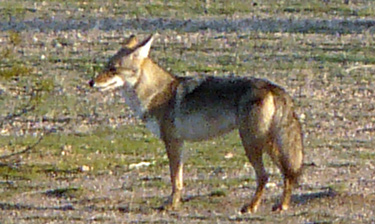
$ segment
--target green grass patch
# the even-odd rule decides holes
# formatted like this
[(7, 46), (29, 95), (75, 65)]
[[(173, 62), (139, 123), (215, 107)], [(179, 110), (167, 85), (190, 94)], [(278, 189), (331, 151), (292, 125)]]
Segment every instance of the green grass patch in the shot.
[(325, 53), (313, 56), (314, 60), (325, 62), (336, 63), (353, 63), (357, 62), (365, 64), (371, 64), (375, 63), (375, 58), (374, 56), (359, 54), (351, 53), (347, 52), (349, 53), (345, 53), (327, 54)]
[[(27, 165), (11, 166), (6, 166), (0, 167), (2, 176), (7, 179), (33, 179), (41, 175), (52, 173), (58, 176), (63, 176), (80, 173), (83, 166), (87, 166), (89, 168), (88, 172), (99, 172), (102, 170), (109, 170), (113, 169), (117, 166), (127, 166), (132, 163), (136, 163), (144, 160), (151, 161), (163, 159), (159, 156), (162, 146), (160, 142), (151, 137), (149, 133), (144, 133), (145, 130), (141, 127), (126, 127), (123, 129), (115, 130), (107, 128), (97, 130), (92, 133), (77, 135), (67, 135), (51, 134), (47, 136), (38, 144), (34, 150), (27, 154), (31, 158), (35, 157), (38, 162), (38, 155), (42, 154), (49, 159), (50, 163), (46, 161), (43, 165), (37, 162), (32, 162)], [(11, 151), (19, 151), (28, 146), (34, 143), (37, 139), (30, 137), (25, 138), (5, 137), (0, 137), (0, 144), (14, 149)]]
[(375, 152), (367, 151), (355, 151), (351, 153), (353, 157), (354, 156), (362, 160), (368, 160), (373, 161), (375, 158)]
[(307, 13), (312, 13), (316, 15), (328, 15), (349, 16), (358, 15), (358, 12), (347, 5), (343, 4), (337, 4), (329, 2), (328, 5), (326, 2), (322, 1), (294, 1), (293, 3), (285, 5), (283, 9), (284, 12), (291, 13), (302, 13), (300, 14)]
[(32, 74), (32, 69), (23, 65), (18, 65), (14, 64), (9, 68), (0, 68), (0, 78), (5, 79), (9, 79), (18, 77), (23, 76), (27, 76), (31, 74)]
[(211, 191), (209, 195), (211, 197), (223, 197), (227, 196), (228, 193), (226, 189), (215, 189)]

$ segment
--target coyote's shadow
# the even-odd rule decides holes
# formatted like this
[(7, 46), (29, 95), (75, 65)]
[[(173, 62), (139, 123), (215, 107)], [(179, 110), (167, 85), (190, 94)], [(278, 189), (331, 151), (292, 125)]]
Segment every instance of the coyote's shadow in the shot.
[(68, 210), (72, 210), (76, 209), (71, 205), (57, 206), (42, 206), (30, 205), (26, 204), (14, 203), (0, 202), (0, 210), (60, 210), (64, 211)]
[(314, 200), (326, 198), (333, 198), (337, 196), (338, 194), (338, 192), (334, 191), (332, 188), (328, 187), (327, 188), (322, 190), (318, 192), (308, 193), (297, 195), (293, 195), (291, 199), (292, 203), (295, 204), (301, 205), (306, 204)]
[[(310, 203), (312, 201), (327, 198), (332, 198), (336, 197), (339, 193), (329, 187), (325, 188), (320, 189), (320, 191), (311, 193), (307, 193), (296, 195), (292, 195), (291, 199), (291, 203), (295, 205), (302, 205)], [(201, 200), (213, 197), (218, 196), (218, 195), (212, 193), (208, 193), (206, 194), (192, 195), (188, 195), (181, 200), (184, 202), (186, 202), (194, 200)], [(279, 198), (277, 198), (275, 202), (279, 203)]]

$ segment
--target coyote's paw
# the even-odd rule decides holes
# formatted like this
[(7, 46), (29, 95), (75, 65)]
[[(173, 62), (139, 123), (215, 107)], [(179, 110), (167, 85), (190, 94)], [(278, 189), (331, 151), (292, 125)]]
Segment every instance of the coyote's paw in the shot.
[(241, 209), (241, 213), (255, 213), (257, 209), (257, 206), (256, 206), (252, 204), (245, 204)]
[(162, 211), (171, 211), (178, 210), (178, 209), (180, 205), (180, 199), (176, 200), (178, 199), (174, 199), (171, 197), (169, 197), (168, 200), (165, 201), (158, 209)]
[(277, 212), (282, 212), (288, 210), (289, 206), (290, 205), (276, 204), (272, 207), (272, 211)]

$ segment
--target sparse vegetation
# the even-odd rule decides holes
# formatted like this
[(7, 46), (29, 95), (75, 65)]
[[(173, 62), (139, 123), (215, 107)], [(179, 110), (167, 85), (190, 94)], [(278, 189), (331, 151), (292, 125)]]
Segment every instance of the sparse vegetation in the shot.
[[(0, 1), (0, 223), (91, 222), (113, 223), (118, 222), (170, 222), (187, 223), (246, 222), (263, 223), (283, 222), (296, 223), (336, 223), (373, 222), (374, 186), (374, 94), (375, 48), (373, 19), (375, 15), (375, 5), (369, 0), (345, 2), (341, 0), (283, 1), (274, 0), (254, 1), (235, 0), (231, 1), (198, 0), (180, 1), (138, 1), (114, 0), (104, 1)], [(233, 133), (210, 141), (186, 144), (185, 198), (180, 211), (161, 213), (157, 209), (170, 193), (168, 160), (162, 143), (152, 136), (127, 108), (123, 98), (117, 93), (103, 94), (90, 89), (86, 82), (104, 67), (107, 59), (117, 51), (124, 39), (133, 33), (142, 37), (155, 32), (159, 33), (150, 56), (165, 68), (178, 75), (194, 75), (198, 74), (252, 76), (267, 78), (282, 85), (294, 96), (305, 134), (306, 153), (304, 174), (294, 195), (291, 210), (282, 214), (271, 213), (271, 203), (280, 192), (276, 192), (282, 184), (280, 174), (265, 155), (270, 181), (260, 212), (252, 215), (238, 215), (239, 208), (248, 200), (255, 189), (254, 173), (246, 158), (237, 134)]]

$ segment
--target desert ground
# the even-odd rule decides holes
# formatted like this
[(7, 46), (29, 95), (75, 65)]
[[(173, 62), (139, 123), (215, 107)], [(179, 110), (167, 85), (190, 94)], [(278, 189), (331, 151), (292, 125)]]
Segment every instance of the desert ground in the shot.
[[(114, 0), (105, 1), (91, 0), (65, 1), (59, 0), (41, 1), (2, 0), (0, 4), (0, 223), (277, 223), (375, 223), (375, 124), (375, 37), (375, 4), (370, 0), (314, 0), (308, 1), (246, 0), (192, 0), (186, 1), (146, 0), (136, 1)], [(150, 133), (128, 108), (124, 100), (117, 91), (102, 93), (88, 87), (88, 81), (104, 68), (108, 60), (132, 33), (142, 39), (151, 34), (157, 34), (149, 56), (169, 72), (181, 76), (193, 76), (199, 74), (222, 76), (253, 76), (267, 79), (284, 87), (295, 100), (296, 109), (303, 127), (305, 150), (304, 172), (294, 192), (290, 209), (280, 213), (271, 211), (272, 205), (279, 200), (282, 189), (282, 176), (267, 156), (263, 157), (271, 177), (258, 212), (254, 214), (239, 214), (240, 206), (249, 201), (256, 187), (254, 171), (245, 157), (237, 132), (204, 142), (185, 144), (185, 190), (181, 209), (174, 211), (161, 211), (157, 208), (166, 200), (171, 190), (167, 157), (162, 143)]]

